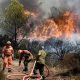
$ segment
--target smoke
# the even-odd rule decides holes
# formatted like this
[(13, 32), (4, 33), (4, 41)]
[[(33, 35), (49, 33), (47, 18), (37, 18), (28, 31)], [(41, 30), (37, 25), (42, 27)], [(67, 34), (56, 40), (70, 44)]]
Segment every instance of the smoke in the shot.
[(37, 0), (20, 0), (20, 2), (24, 5), (25, 9), (27, 9), (31, 11), (38, 9), (39, 9), (38, 5), (39, 7), (39, 4)]
[(1, 28), (0, 29), (0, 34), (4, 34), (2, 35), (6, 34), (5, 30)]
[[(50, 16), (51, 12), (51, 8), (54, 7), (60, 10), (64, 9), (64, 10), (68, 9), (75, 12), (75, 13), (79, 15), (80, 13), (80, 7), (79, 3), (80, 5), (80, 0), (20, 0), (20, 2), (24, 5), (25, 9), (27, 9), (31, 11), (35, 11), (36, 10), (40, 11), (43, 15), (41, 16), (44, 18), (48, 18)], [(4, 7), (4, 6), (8, 4), (10, 0), (0, 0), (0, 6)], [(55, 9), (54, 14), (56, 11)]]
[(0, 4), (6, 1), (7, 0), (0, 0)]
[[(41, 16), (40, 15), (39, 20), (40, 18), (43, 19), (47, 18), (46, 19), (50, 17), (50, 16), (52, 12), (54, 16), (58, 16), (59, 14), (59, 12), (61, 12), (65, 10), (69, 10), (72, 11), (78, 15), (80, 15), (80, 7), (79, 3), (80, 5), (80, 0), (20, 0), (20, 2), (24, 5), (25, 9), (28, 9), (30, 11), (37, 11), (38, 10)], [(4, 7), (4, 6), (8, 4), (10, 0), (0, 0), (0, 6)], [(74, 34), (73, 39), (76, 40), (74, 38), (78, 37), (77, 36), (77, 34)], [(79, 21), (78, 19), (78, 23), (80, 23)], [(79, 26), (78, 24), (77, 26)]]
[[(35, 7), (37, 7), (37, 9), (39, 9), (42, 14), (41, 14), (43, 19), (46, 19), (49, 18), (53, 14), (53, 16), (57, 16), (60, 15), (59, 13), (68, 10), (74, 12), (75, 14), (79, 16), (80, 15), (80, 0), (27, 0), (27, 3), (25, 3), (27, 5), (26, 7), (29, 7), (29, 10), (31, 8), (31, 9), (35, 8), (36, 9)], [(77, 40), (80, 40), (79, 35), (78, 33), (75, 33), (72, 35), (72, 38), (70, 39), (71, 41), (76, 41), (76, 38)], [(77, 21), (77, 24), (76, 27), (79, 27), (79, 24), (80, 24), (80, 20)], [(79, 30), (80, 33), (80, 30)], [(28, 4), (28, 5), (27, 5)], [(80, 29), (80, 28), (79, 28)]]
[[(61, 9), (65, 10), (69, 10), (73, 11), (77, 14), (79, 15), (80, 13), (80, 7), (79, 3), (80, 5), (80, 0), (39, 0), (40, 4), (41, 3), (43, 4), (39, 6), (45, 14), (43, 17), (46, 18), (48, 18), (50, 13), (51, 13), (51, 8), (54, 7), (60, 9), (58, 10), (63, 10)], [(55, 14), (55, 11), (54, 12)]]
[(0, 8), (5, 8), (7, 6), (10, 1), (11, 0), (0, 0)]
[[(80, 13), (80, 0), (20, 0), (20, 2), (24, 5), (25, 9), (32, 10), (30, 11), (36, 10), (40, 10), (41, 13), (43, 13), (43, 18), (48, 18), (50, 13), (51, 13), (51, 8), (54, 7), (60, 9), (58, 10), (65, 9), (63, 10), (68, 9), (74, 11), (75, 13), (79, 15)], [(10, 0), (0, 0), (0, 6), (4, 7), (4, 6), (8, 4)], [(55, 14), (55, 11), (54, 12)]]

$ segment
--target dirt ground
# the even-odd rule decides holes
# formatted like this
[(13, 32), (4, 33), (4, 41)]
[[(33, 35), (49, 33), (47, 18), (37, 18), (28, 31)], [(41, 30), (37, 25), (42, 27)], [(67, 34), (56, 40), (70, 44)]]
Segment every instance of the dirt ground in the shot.
[[(9, 71), (8, 73), (6, 69), (5, 75), (6, 74), (6, 80), (23, 80), (23, 78), (25, 75), (29, 75), (31, 72), (32, 68), (34, 64), (34, 62), (29, 63), (29, 67), (28, 65), (29, 69), (29, 71), (27, 72), (23, 72), (23, 67), (24, 69), (23, 65), (23, 61), (21, 65), (22, 66), (18, 66), (18, 61), (13, 61), (12, 72), (9, 73)], [(48, 73), (48, 72), (45, 68), (45, 73)], [(30, 79), (32, 80), (36, 80), (36, 78), (34, 79)], [(50, 80), (50, 79), (45, 78), (47, 79), (45, 80)], [(52, 78), (51, 78), (51, 80), (54, 80)], [(7, 75), (6, 73), (7, 72)], [(38, 75), (39, 75), (39, 74), (38, 73)], [(47, 75), (48, 74), (46, 74), (46, 75)], [(34, 75), (33, 74), (33, 76), (34, 76)]]
[[(12, 72), (8, 72), (7, 69), (2, 73), (5, 75), (5, 79), (0, 79), (1, 80), (23, 80), (23, 77), (26, 75), (30, 74), (33, 64), (33, 63), (32, 61), (29, 65), (29, 71), (27, 72), (23, 72), (23, 64), (20, 65), (22, 66), (18, 66), (18, 60), (14, 60), (13, 63), (12, 68)], [(63, 67), (62, 69), (54, 67), (55, 68), (48, 67), (49, 69), (49, 73), (48, 78), (47, 76), (45, 80), (80, 80), (80, 75), (79, 74), (75, 75), (71, 75), (73, 74), (69, 73), (67, 69), (63, 70)], [(29, 79), (32, 80), (36, 80), (36, 78), (34, 79)], [(47, 73), (47, 70), (44, 71)], [(1, 60), (1, 62), (2, 62), (2, 61)], [(1, 76), (0, 75), (0, 77), (1, 77)]]

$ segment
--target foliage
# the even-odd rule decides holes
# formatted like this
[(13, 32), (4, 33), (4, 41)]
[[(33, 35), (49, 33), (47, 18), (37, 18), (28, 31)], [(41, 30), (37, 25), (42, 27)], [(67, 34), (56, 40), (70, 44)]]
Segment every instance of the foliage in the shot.
[(18, 43), (18, 49), (26, 50), (28, 46), (29, 42), (30, 41), (24, 39)]
[(20, 1), (17, 0), (11, 0), (11, 2), (9, 6), (5, 9), (5, 16), (6, 22), (9, 26), (10, 24), (10, 28), (12, 26), (21, 27), (26, 21), (26, 15), (24, 13), (24, 8), (22, 4), (18, 2)]
[(5, 16), (4, 18), (4, 13), (1, 7), (0, 10), (0, 28), (2, 28), (4, 24)]
[(16, 50), (13, 58), (15, 59), (19, 59), (19, 54), (17, 50)]

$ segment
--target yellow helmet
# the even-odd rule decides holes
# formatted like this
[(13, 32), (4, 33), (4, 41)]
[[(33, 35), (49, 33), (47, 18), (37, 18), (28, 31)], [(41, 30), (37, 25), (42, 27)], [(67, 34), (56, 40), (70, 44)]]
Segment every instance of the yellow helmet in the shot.
[(6, 44), (11, 44), (10, 40), (9, 42), (8, 40)]

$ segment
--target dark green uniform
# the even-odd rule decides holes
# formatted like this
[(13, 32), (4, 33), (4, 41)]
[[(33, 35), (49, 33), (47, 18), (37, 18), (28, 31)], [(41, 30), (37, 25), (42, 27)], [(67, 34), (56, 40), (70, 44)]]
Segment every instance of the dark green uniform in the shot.
[(39, 51), (37, 60), (35, 66), (34, 70), (34, 74), (38, 74), (36, 72), (38, 68), (40, 73), (40, 74), (43, 78), (44, 76), (44, 67), (45, 61), (46, 53), (43, 49)]
[(32, 59), (28, 60), (30, 55), (29, 54), (25, 54), (24, 57), (24, 70), (22, 71), (28, 71), (28, 64), (31, 60)]

